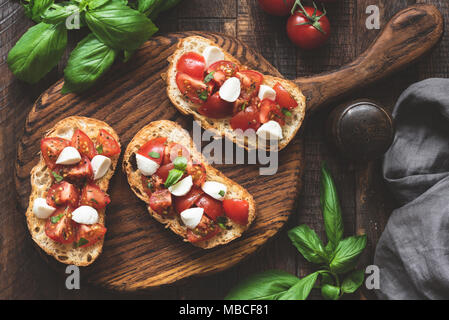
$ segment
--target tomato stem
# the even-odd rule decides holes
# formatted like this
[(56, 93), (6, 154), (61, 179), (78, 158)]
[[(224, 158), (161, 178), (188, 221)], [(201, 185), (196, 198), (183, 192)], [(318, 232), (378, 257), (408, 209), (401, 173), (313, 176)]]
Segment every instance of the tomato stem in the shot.
[(321, 27), (320, 22), (319, 24), (320, 19), (326, 15), (327, 13), (325, 6), (322, 4), (323, 8), (323, 12), (321, 15), (317, 16), (318, 9), (316, 4), (317, 3), (313, 2), (314, 10), (315, 8), (314, 13), (313, 12), (312, 16), (308, 14), (301, 2), (301, 0), (296, 0), (291, 12), (292, 16), (296, 11), (296, 7), (298, 6), (301, 8), (297, 10), (304, 15), (309, 21), (309, 22), (298, 24), (299, 25), (311, 25), (319, 31), (323, 33), (323, 34), (327, 34), (326, 33)]

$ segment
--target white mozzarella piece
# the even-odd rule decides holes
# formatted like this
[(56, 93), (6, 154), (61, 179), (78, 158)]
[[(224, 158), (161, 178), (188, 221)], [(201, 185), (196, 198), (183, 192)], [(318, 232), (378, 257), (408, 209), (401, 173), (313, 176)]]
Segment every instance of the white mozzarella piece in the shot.
[(196, 207), (194, 208), (190, 208), (183, 211), (180, 215), (183, 222), (189, 229), (193, 229), (197, 227), (201, 220), (204, 212), (203, 208)]
[(266, 85), (261, 85), (259, 90), (258, 97), (261, 100), (268, 99), (274, 101), (275, 101), (276, 97), (276, 92), (270, 87)]
[(59, 155), (57, 161), (56, 159), (56, 164), (68, 165), (72, 165), (77, 163), (81, 160), (81, 156), (77, 149), (73, 147), (65, 147), (61, 152)]
[(183, 196), (187, 194), (191, 189), (193, 185), (192, 175), (191, 177), (190, 175), (185, 178), (179, 181), (175, 184), (171, 186), (168, 188), (171, 193), (175, 196)]
[(202, 189), (203, 191), (215, 199), (222, 201), (227, 191), (227, 186), (221, 183), (213, 181), (207, 181), (203, 184)]
[(159, 168), (159, 164), (152, 160), (142, 155), (136, 153), (136, 158), (137, 166), (141, 173), (146, 176), (150, 176), (154, 174), (158, 169)]
[(72, 212), (72, 220), (73, 220), (78, 223), (83, 224), (88, 224), (88, 225), (97, 223), (99, 218), (97, 210), (95, 208), (88, 206), (80, 206)]
[(257, 131), (257, 135), (267, 140), (278, 140), (283, 138), (282, 129), (279, 123), (273, 120), (271, 120), (261, 126)]
[(91, 165), (93, 170), (94, 176), (94, 180), (100, 179), (101, 178), (106, 174), (110, 167), (111, 163), (111, 159), (105, 156), (101, 155), (97, 155), (95, 156), (94, 156), (91, 162)]
[(207, 47), (206, 47), (203, 53), (203, 57), (205, 58), (206, 65), (206, 69), (207, 68), (214, 63), (225, 59), (224, 53), (217, 47), (211, 46)]
[(40, 219), (45, 219), (52, 215), (56, 208), (49, 206), (44, 198), (37, 198), (34, 200), (33, 207), (33, 212), (36, 217)]
[(219, 91), (220, 98), (228, 102), (235, 102), (238, 98), (240, 96), (241, 90), (241, 83), (239, 79), (235, 77), (230, 77), (232, 78), (227, 79), (220, 88)]

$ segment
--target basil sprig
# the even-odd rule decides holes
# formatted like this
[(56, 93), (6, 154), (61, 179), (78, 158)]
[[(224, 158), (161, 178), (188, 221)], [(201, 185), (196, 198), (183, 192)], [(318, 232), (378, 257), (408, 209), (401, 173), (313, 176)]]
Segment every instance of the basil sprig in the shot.
[[(229, 300), (303, 300), (307, 298), (313, 288), (320, 289), (323, 297), (330, 300), (339, 300), (344, 293), (353, 293), (362, 285), (364, 278), (364, 270), (354, 270), (358, 259), (366, 246), (366, 235), (351, 236), (343, 239), (343, 226), (340, 206), (335, 186), (327, 166), (323, 163), (321, 181), (321, 205), (328, 243), (325, 245), (312, 228), (305, 225), (300, 225), (288, 231), (288, 235), (293, 244), (306, 260), (319, 266), (319, 270), (301, 279), (284, 271), (274, 270), (261, 273), (252, 276), (233, 289), (225, 298)], [(340, 281), (342, 275), (344, 280)]]
[(174, 167), (174, 169), (170, 170), (166, 180), (164, 184), (164, 186), (168, 188), (169, 187), (177, 183), (181, 178), (182, 177), (187, 166), (187, 160), (186, 158), (181, 156), (182, 157), (178, 157), (173, 161)]
[[(8, 55), (7, 62), (10, 69), (17, 78), (28, 83), (36, 83), (58, 64), (65, 50), (67, 43), (67, 28), (83, 28), (87, 26), (90, 32), (76, 47), (70, 55), (68, 63), (64, 73), (65, 82), (62, 93), (81, 92), (93, 86), (104, 73), (108, 70), (115, 60), (119, 52), (123, 51), (124, 60), (128, 61), (134, 52), (158, 30), (152, 21), (160, 12), (170, 9), (181, 0), (138, 0), (137, 3), (120, 0), (72, 0), (56, 3), (52, 0), (23, 0), (22, 4), (28, 17), (38, 24), (28, 29), (11, 50)], [(71, 21), (70, 26), (66, 23)]]

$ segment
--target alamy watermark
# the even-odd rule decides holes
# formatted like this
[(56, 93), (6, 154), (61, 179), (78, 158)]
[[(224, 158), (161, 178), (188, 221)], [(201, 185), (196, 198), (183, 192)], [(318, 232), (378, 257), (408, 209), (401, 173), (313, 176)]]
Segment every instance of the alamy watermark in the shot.
[(367, 29), (369, 30), (373, 30), (374, 29), (379, 30), (380, 28), (380, 10), (378, 6), (376, 5), (369, 5), (366, 9), (366, 14), (368, 14), (369, 15), (366, 20), (365, 24)]

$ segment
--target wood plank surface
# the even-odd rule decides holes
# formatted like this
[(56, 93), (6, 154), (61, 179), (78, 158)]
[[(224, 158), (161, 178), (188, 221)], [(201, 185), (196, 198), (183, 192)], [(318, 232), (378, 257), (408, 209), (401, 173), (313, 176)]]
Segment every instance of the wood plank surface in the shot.
[[(125, 295), (82, 283), (82, 290), (67, 291), (64, 286), (64, 279), (56, 276), (40, 257), (28, 236), (22, 212), (18, 208), (14, 189), (13, 168), (17, 142), (22, 133), (26, 115), (39, 94), (61, 77), (64, 61), (37, 85), (29, 86), (14, 79), (5, 62), (8, 51), (32, 23), (24, 17), (23, 10), (17, 2), (0, 0), (0, 161), (1, 194), (0, 203), (3, 209), (0, 214), (0, 298), (68, 298), (72, 299), (95, 298), (221, 299), (230, 289), (245, 277), (258, 271), (276, 268), (303, 275), (312, 271), (313, 267), (305, 262), (291, 245), (285, 232), (281, 232), (257, 253), (236, 266), (219, 274), (191, 280), (186, 283), (151, 292), (142, 292)], [(395, 12), (415, 3), (430, 3), (436, 5), (449, 21), (449, 6), (447, 0), (344, 0), (328, 5), (329, 17), (334, 30), (328, 44), (318, 51), (304, 52), (294, 47), (285, 36), (285, 19), (268, 16), (258, 8), (256, 0), (225, 0), (217, 1), (187, 0), (176, 9), (162, 15), (157, 22), (162, 32), (193, 30), (218, 31), (237, 37), (258, 51), (282, 73), (291, 79), (332, 69), (350, 61), (358, 54), (367, 48), (379, 31), (365, 29), (366, 8), (369, 3), (381, 7), (381, 28)], [(375, 245), (395, 204), (389, 195), (381, 178), (380, 161), (358, 164), (349, 163), (340, 159), (324, 141), (323, 126), (327, 113), (326, 109), (313, 116), (304, 129), (306, 164), (303, 192), (298, 197), (297, 210), (283, 230), (306, 222), (317, 231), (319, 235), (325, 235), (319, 205), (319, 167), (322, 160), (327, 161), (335, 178), (342, 203), (346, 233), (367, 232), (369, 243), (362, 262), (366, 264), (372, 263)], [(394, 75), (380, 83), (354, 93), (353, 98), (374, 98), (391, 110), (399, 94), (409, 85), (419, 80), (430, 77), (449, 77), (449, 27), (446, 23), (444, 38), (434, 51), (415, 66)], [(363, 297), (374, 298), (370, 292), (363, 292)], [(359, 298), (358, 294), (349, 298)]]

